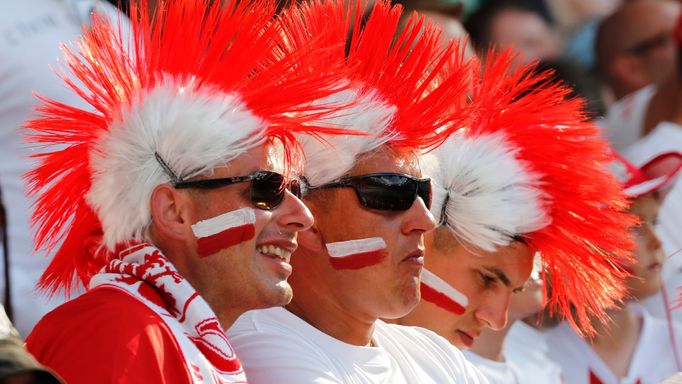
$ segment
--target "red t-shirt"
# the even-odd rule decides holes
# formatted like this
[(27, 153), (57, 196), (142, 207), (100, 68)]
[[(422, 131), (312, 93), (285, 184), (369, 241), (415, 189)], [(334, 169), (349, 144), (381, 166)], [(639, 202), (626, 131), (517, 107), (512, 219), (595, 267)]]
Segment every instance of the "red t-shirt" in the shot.
[(41, 363), (50, 368), (70, 384), (85, 383), (193, 383), (192, 378), (175, 337), (160, 316), (135, 298), (114, 288), (101, 287), (88, 292), (81, 296), (62, 305), (46, 315), (36, 326), (26, 341), (26, 347)]

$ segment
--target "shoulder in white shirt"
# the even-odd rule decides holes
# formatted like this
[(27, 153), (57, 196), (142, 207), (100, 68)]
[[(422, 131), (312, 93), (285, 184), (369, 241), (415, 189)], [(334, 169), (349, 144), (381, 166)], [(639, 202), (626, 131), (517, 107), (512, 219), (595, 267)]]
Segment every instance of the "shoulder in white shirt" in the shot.
[(644, 121), (649, 104), (656, 90), (654, 86), (650, 85), (628, 95), (612, 105), (608, 110), (606, 116), (597, 124), (605, 130), (604, 135), (607, 140), (611, 142), (613, 148), (620, 152), (625, 148), (638, 140), (642, 135)]
[[(549, 356), (562, 367), (566, 384), (583, 384), (588, 382), (591, 373), (603, 384), (657, 384), (680, 370), (675, 361), (675, 356), (669, 334), (667, 323), (661, 319), (655, 318), (642, 311), (643, 323), (639, 340), (626, 377), (620, 378), (616, 377), (587, 343), (574, 332), (570, 325), (565, 322), (547, 332), (550, 349)], [(675, 333), (679, 335), (682, 329), (679, 323), (674, 323)]]
[(268, 309), (251, 311), (241, 316), (228, 331), (228, 336), (244, 367), (249, 382), (253, 384), (266, 383), (296, 384), (305, 383), (325, 384), (329, 383), (368, 384), (380, 383), (393, 384), (409, 383), (421, 384), (472, 383), (488, 383), (481, 373), (463, 357), (461, 352), (444, 339), (432, 332), (421, 328), (392, 325), (377, 320), (373, 337), (376, 347), (357, 346), (345, 343), (322, 332), (283, 308), (277, 307)]

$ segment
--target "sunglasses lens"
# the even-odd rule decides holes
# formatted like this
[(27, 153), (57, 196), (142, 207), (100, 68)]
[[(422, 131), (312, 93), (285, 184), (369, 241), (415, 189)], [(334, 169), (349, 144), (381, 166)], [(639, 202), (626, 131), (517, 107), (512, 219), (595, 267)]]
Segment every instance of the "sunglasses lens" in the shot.
[(251, 189), (251, 199), (257, 208), (267, 210), (271, 210), (277, 207), (283, 200), (285, 194), (284, 181), (284, 176), (274, 172), (267, 172), (265, 171), (260, 173), (257, 177), (252, 180)]
[(355, 179), (354, 186), (362, 205), (368, 208), (381, 210), (400, 211), (408, 210), (414, 202), (417, 196), (421, 197), (425, 204), (430, 207), (431, 194), (430, 181), (417, 179), (405, 175), (393, 174), (384, 174), (380, 175), (371, 175), (364, 177)]
[(432, 192), (430, 180), (416, 180), (417, 186), (417, 194), (423, 201), (426, 207), (430, 210), (432, 197)]
[(293, 179), (289, 184), (288, 188), (291, 193), (295, 196), (300, 199), (302, 198), (302, 194), (301, 185), (299, 180)]

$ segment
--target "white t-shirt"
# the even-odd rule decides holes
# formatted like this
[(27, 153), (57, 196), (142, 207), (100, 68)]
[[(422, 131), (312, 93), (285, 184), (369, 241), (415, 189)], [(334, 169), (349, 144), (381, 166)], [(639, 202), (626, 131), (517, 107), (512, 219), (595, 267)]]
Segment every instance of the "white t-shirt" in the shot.
[(491, 384), (559, 384), (563, 383), (561, 368), (547, 356), (548, 347), (545, 334), (518, 320), (511, 328), (504, 341), (504, 350), (505, 362), (500, 362), (487, 359), (471, 351), (464, 351), (465, 357), (475, 365), (484, 374)]
[[(478, 368), (488, 380), (490, 384), (520, 384), (529, 382), (524, 377), (523, 380), (521, 372), (516, 368), (513, 363), (509, 361), (501, 362), (490, 360), (468, 350), (463, 351), (466, 358)], [(530, 345), (529, 348), (533, 348)]]
[[(81, 25), (89, 20), (88, 15), (92, 11), (109, 16), (117, 15), (115, 8), (107, 3), (94, 0), (21, 0), (17, 1), (3, 1), (0, 10), (0, 187), (7, 214), (12, 297), (15, 324), (21, 335), (26, 336), (42, 315), (65, 300), (57, 296), (49, 300), (35, 292), (35, 285), (48, 263), (43, 254), (34, 254), (32, 236), (29, 224), (32, 201), (26, 197), (24, 181), (20, 177), (32, 167), (32, 162), (29, 158), (31, 151), (21, 138), (25, 132), (20, 128), (26, 119), (35, 115), (33, 109), (38, 103), (33, 92), (72, 105), (84, 107), (84, 102), (78, 98), (50, 68), (59, 62), (64, 64), (59, 43), (71, 41), (81, 33)], [(3, 278), (0, 291), (4, 295), (5, 283)], [(0, 261), (0, 273), (4, 273), (4, 266)]]
[(381, 321), (376, 321), (373, 340), (377, 347), (357, 346), (345, 343), (322, 332), (282, 307), (251, 311), (241, 316), (228, 331), (228, 336), (244, 367), (249, 383), (254, 384), (300, 384), (305, 383), (328, 384), (333, 383), (356, 384), (397, 384), (408, 383), (412, 384), (483, 383), (487, 382), (480, 372), (463, 357), (462, 353), (443, 338), (426, 329), (388, 324)]
[(505, 356), (508, 362), (513, 365), (517, 372), (521, 372), (522, 379), (519, 383), (528, 384), (558, 384), (563, 383), (562, 372), (561, 367), (548, 357), (549, 345), (548, 347), (546, 333), (538, 330), (528, 325), (522, 321), (516, 321), (505, 338), (504, 351)]
[[(666, 322), (640, 311), (643, 321), (641, 333), (626, 377), (620, 379), (613, 374), (607, 366), (586, 342), (576, 334), (569, 324), (565, 322), (547, 332), (550, 348), (549, 357), (556, 361), (563, 369), (566, 384), (584, 384), (589, 382), (590, 372), (603, 384), (656, 384), (678, 372)], [(680, 324), (674, 323), (675, 331), (679, 335), (682, 330)]]
[(655, 86), (650, 85), (628, 95), (612, 105), (608, 110), (606, 116), (597, 123), (605, 130), (604, 134), (615, 150), (620, 151), (639, 140), (642, 135), (644, 121), (649, 103), (656, 91)]

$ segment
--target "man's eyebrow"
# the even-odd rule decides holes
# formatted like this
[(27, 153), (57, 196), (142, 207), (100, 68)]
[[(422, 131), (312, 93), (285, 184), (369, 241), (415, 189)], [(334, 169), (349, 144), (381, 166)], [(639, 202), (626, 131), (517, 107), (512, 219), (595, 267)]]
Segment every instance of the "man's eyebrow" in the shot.
[(503, 271), (495, 267), (484, 267), (487, 271), (495, 275), (506, 287), (510, 287), (511, 283), (509, 279)]

